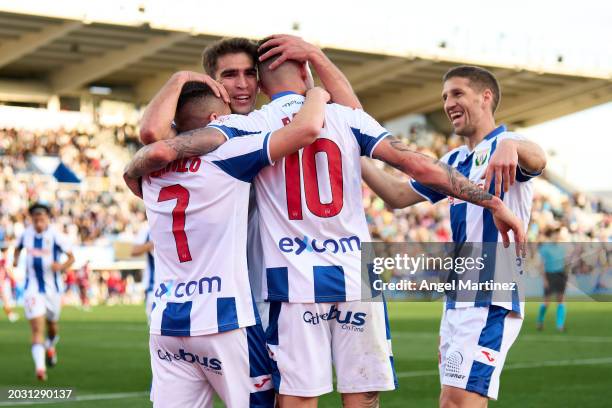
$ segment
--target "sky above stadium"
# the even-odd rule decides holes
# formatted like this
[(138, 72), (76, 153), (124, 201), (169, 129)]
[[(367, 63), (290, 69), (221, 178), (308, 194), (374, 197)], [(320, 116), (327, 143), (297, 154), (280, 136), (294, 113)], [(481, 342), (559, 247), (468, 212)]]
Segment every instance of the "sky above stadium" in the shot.
[[(277, 32), (293, 32), (321, 46), (330, 46), (403, 55), (420, 55), (456, 57), (478, 62), (513, 66), (517, 65), (554, 72), (583, 73), (608, 78), (612, 77), (612, 2), (597, 0), (566, 1), (534, 0), (495, 1), (487, 0), (465, 0), (460, 2), (439, 0), (416, 1), (372, 0), (311, 0), (303, 2), (235, 0), (215, 3), (198, 0), (108, 0), (104, 1), (58, 0), (52, 2), (0, 0), (1, 9), (91, 20), (130, 24), (150, 23), (153, 27), (191, 30), (195, 32), (262, 37)], [(612, 162), (606, 155), (612, 148), (612, 132), (607, 125), (612, 115), (612, 103), (536, 126), (522, 131), (556, 154), (549, 164), (551, 169), (560, 174), (566, 174), (569, 181), (587, 190), (612, 190), (612, 184), (606, 176), (612, 173)], [(574, 143), (577, 137), (582, 143)]]

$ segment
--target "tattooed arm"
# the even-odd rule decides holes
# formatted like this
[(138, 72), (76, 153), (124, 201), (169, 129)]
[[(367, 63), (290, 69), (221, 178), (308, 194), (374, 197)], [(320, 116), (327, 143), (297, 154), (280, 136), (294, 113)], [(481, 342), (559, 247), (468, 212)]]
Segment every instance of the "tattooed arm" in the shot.
[(123, 177), (129, 189), (137, 196), (142, 198), (141, 181), (142, 177), (154, 171), (160, 170), (175, 160), (191, 157), (204, 155), (214, 150), (225, 142), (226, 138), (218, 131), (212, 128), (202, 128), (182, 133), (172, 139), (161, 140), (143, 147), (137, 152), (131, 161), (125, 168)]
[(513, 230), (516, 243), (524, 243), (525, 237), (522, 222), (513, 214), (507, 208), (500, 199), (477, 186), (453, 168), (445, 163), (409, 149), (404, 143), (394, 137), (387, 137), (376, 146), (372, 156), (381, 160), (407, 174), (420, 183), (443, 194), (489, 209), (493, 215), (496, 225), (502, 236), (504, 244), (509, 244), (508, 230)]
[(373, 160), (362, 156), (361, 163), (362, 179), (373, 192), (377, 195), (389, 206), (394, 209), (404, 208), (426, 200), (411, 187), (408, 182), (388, 173), (384, 170), (376, 167)]
[(191, 157), (204, 155), (214, 150), (225, 142), (226, 138), (221, 132), (212, 128), (201, 128), (179, 134), (178, 136), (171, 139), (162, 140), (142, 147), (135, 155), (124, 171), (125, 177), (132, 179), (136, 179), (152, 172), (163, 168), (170, 163), (175, 160)]
[(441, 193), (490, 209), (494, 209), (500, 204), (502, 200), (495, 200), (494, 196), (475, 185), (452, 167), (438, 160), (412, 150), (402, 142), (394, 137), (388, 137), (379, 144), (374, 152), (373, 157), (381, 160), (410, 176), (420, 183)]

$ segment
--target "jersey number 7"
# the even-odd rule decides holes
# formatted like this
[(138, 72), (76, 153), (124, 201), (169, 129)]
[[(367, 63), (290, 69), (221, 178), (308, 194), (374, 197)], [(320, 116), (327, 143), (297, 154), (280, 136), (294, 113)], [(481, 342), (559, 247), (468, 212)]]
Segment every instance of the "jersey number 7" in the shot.
[(190, 195), (189, 190), (178, 184), (167, 186), (161, 189), (158, 198), (158, 202), (161, 202), (176, 199), (176, 204), (172, 212), (172, 230), (174, 237), (178, 256), (180, 263), (191, 261), (192, 259), (189, 248), (187, 237), (185, 231), (185, 223), (186, 217), (185, 212), (189, 203)]

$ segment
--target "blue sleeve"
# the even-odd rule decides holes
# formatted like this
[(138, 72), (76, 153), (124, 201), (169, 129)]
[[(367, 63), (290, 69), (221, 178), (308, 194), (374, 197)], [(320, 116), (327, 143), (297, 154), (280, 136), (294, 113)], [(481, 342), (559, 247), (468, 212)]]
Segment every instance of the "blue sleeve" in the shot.
[(219, 130), (229, 140), (236, 137), (259, 134), (267, 130), (260, 128), (264, 125), (262, 123), (258, 123), (255, 119), (249, 116), (232, 114), (232, 115), (223, 116), (209, 123), (207, 127), (213, 128)]
[(530, 180), (542, 174), (542, 171), (538, 172), (531, 173), (517, 165), (516, 174), (516, 180), (520, 182), (525, 182)]
[(220, 131), (226, 136), (228, 140), (237, 137), (251, 135), (261, 133), (260, 131), (250, 131), (242, 129), (235, 127), (228, 126), (215, 124), (209, 124), (208, 127), (216, 129)]
[(257, 135), (251, 138), (243, 138), (233, 139), (224, 144), (219, 150), (220, 159), (211, 162), (220, 169), (229, 175), (244, 182), (251, 182), (261, 169), (272, 163), (269, 156), (269, 139), (270, 133)]
[(353, 118), (352, 116), (351, 130), (355, 138), (360, 149), (360, 155), (371, 157), (376, 146), (386, 137), (390, 135), (388, 131), (373, 118), (363, 110), (357, 109), (352, 112)]
[(420, 183), (415, 180), (410, 180), (410, 184), (414, 191), (416, 192), (432, 203), (436, 203), (441, 200), (446, 198), (447, 196), (429, 188)]
[(366, 156), (371, 157), (375, 146), (383, 139), (390, 134), (385, 130), (383, 132), (376, 136), (369, 135), (363, 132), (359, 129), (353, 128), (351, 126), (351, 130), (355, 137), (360, 148), (360, 156)]

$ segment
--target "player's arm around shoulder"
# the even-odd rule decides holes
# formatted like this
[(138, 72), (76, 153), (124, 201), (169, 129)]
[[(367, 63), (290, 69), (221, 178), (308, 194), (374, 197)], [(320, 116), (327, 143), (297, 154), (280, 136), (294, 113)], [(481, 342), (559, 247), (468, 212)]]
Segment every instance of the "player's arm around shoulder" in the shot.
[(270, 159), (274, 161), (293, 153), (315, 141), (320, 133), (324, 123), (325, 115), (325, 107), (330, 98), (329, 93), (319, 86), (311, 89), (307, 92), (304, 104), (300, 111), (288, 125), (276, 131), (271, 134), (269, 143)]
[(146, 145), (160, 140), (169, 139), (177, 135), (176, 130), (171, 126), (176, 113), (178, 100), (184, 85), (190, 82), (201, 82), (209, 86), (216, 96), (223, 99), (227, 103), (229, 103), (229, 96), (223, 86), (208, 75), (201, 73), (189, 71), (178, 71), (172, 75), (147, 106), (141, 120), (139, 134), (141, 142)]
[(124, 178), (137, 179), (154, 171), (160, 170), (175, 160), (204, 155), (214, 150), (226, 141), (225, 135), (221, 132), (213, 128), (206, 127), (182, 133), (173, 138), (156, 142), (142, 147), (135, 155), (124, 171)]
[(527, 181), (536, 176), (542, 173), (546, 165), (546, 155), (542, 148), (537, 144), (515, 133), (508, 132), (498, 138), (498, 144), (496, 149), (489, 161), (485, 175), (485, 188), (488, 189), (493, 178), (495, 178), (495, 195), (500, 196), (503, 187), (503, 192), (508, 192), (510, 186), (517, 181), (522, 182)]
[(409, 183), (388, 173), (383, 169), (376, 167), (372, 159), (362, 157), (361, 162), (362, 178), (371, 190), (376, 194), (390, 207), (396, 209), (404, 208), (426, 200), (412, 188)]
[(505, 248), (510, 244), (508, 232), (512, 230), (514, 234), (515, 242), (520, 243), (516, 247), (518, 256), (523, 250), (523, 244), (525, 240), (525, 233), (521, 221), (503, 203), (499, 198), (490, 194), (473, 183), (460, 173), (446, 163), (417, 152), (413, 151), (398, 139), (393, 137), (386, 137), (372, 149), (372, 155), (414, 178), (418, 182), (444, 195), (451, 196), (491, 210), (496, 227), (500, 231)]

